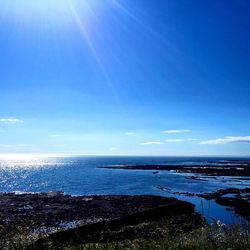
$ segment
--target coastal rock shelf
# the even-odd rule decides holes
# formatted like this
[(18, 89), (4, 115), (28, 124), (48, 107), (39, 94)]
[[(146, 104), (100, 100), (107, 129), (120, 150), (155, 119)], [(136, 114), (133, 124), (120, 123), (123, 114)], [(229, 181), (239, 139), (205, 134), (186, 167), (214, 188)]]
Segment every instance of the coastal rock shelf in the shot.
[(142, 165), (119, 165), (103, 166), (99, 166), (99, 168), (119, 169), (136, 170), (155, 170), (160, 171), (158, 170), (167, 171), (174, 171), (182, 173), (194, 173), (206, 175), (225, 176), (240, 176), (249, 177), (250, 175), (250, 162), (244, 161), (245, 162), (236, 161), (232, 161), (234, 162), (224, 163), (219, 163), (217, 162), (213, 164), (212, 163), (200, 165), (194, 164), (196, 165), (156, 165), (152, 164)]
[(243, 217), (248, 221), (250, 222), (250, 188), (239, 189), (235, 188), (230, 188), (226, 189), (220, 189), (214, 192), (210, 193), (197, 194), (193, 193), (185, 192), (177, 192), (174, 194), (183, 194), (189, 196), (196, 196), (201, 197), (207, 200), (213, 200), (218, 204), (220, 205), (229, 207), (233, 209), (235, 213)]
[[(157, 188), (166, 192), (170, 195), (173, 195), (178, 198), (180, 194), (189, 197), (199, 197), (203, 199), (210, 200), (218, 205), (226, 207), (226, 211), (233, 211), (235, 216), (239, 215), (250, 222), (250, 164), (249, 160), (229, 160), (227, 161), (214, 161), (198, 163), (178, 164), (174, 165), (168, 164), (154, 164), (122, 165), (102, 166), (98, 168), (116, 169), (133, 170), (150, 170), (155, 175), (160, 174), (164, 171), (171, 171), (171, 173), (180, 173), (177, 175), (183, 175), (187, 182), (188, 183), (193, 183), (200, 188), (196, 190), (187, 191), (183, 188), (181, 191), (177, 191), (170, 185), (164, 184), (166, 185), (157, 186)], [(214, 187), (210, 189), (203, 188), (206, 184)], [(197, 184), (202, 182), (205, 184)], [(214, 186), (211, 185), (212, 182)]]
[[(173, 231), (177, 229), (187, 230), (203, 223), (203, 219), (199, 215), (194, 212), (194, 205), (174, 198), (167, 198), (147, 195), (143, 196), (84, 196), (74, 197), (58, 192), (51, 192), (49, 193), (24, 194), (4, 193), (0, 194), (0, 231), (1, 236), (0, 240), (2, 245), (21, 232), (24, 236), (33, 235), (36, 240), (41, 237), (40, 241), (48, 238), (52, 241), (67, 243), (79, 241), (95, 242), (110, 238), (120, 237), (118, 232), (122, 229), (128, 232), (122, 235), (126, 238), (141, 236), (147, 236), (158, 228), (166, 227), (166, 223), (161, 224), (163, 220), (167, 220)], [(139, 225), (144, 225), (148, 230), (142, 230), (142, 227), (135, 229)], [(102, 232), (111, 232), (112, 232), (104, 237)]]

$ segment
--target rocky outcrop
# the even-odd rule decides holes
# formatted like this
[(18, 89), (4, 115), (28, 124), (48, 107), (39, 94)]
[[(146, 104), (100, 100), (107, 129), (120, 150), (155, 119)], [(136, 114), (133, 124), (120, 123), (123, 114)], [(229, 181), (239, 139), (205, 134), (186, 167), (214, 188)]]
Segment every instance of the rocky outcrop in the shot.
[[(152, 233), (153, 228), (156, 227), (155, 221), (160, 225), (162, 220), (168, 220), (176, 231), (176, 226), (188, 229), (187, 225), (193, 227), (201, 224), (203, 220), (194, 211), (194, 205), (174, 198), (166, 198), (162, 197), (145, 195), (139, 196), (82, 196), (76, 197), (57, 192), (49, 192), (51, 193), (28, 194), (16, 194), (4, 193), (0, 194), (0, 222), (1, 240), (4, 245), (4, 241), (22, 232), (23, 235), (31, 235), (44, 238), (54, 242), (69, 243), (74, 242), (94, 242), (119, 237), (120, 238), (126, 236), (121, 230), (130, 231), (142, 224), (151, 225), (148, 230)], [(146, 236), (145, 230), (141, 230), (140, 236)], [(129, 235), (137, 235), (130, 232)]]
[(220, 163), (213, 164), (195, 165), (149, 165), (151, 164), (145, 165), (130, 165), (108, 166), (102, 166), (98, 168), (102, 168), (117, 169), (138, 170), (155, 170), (160, 171), (158, 170), (167, 171), (174, 171), (182, 173), (193, 173), (206, 175), (225, 176), (242, 176), (249, 177), (250, 175), (250, 163), (249, 161), (239, 162), (241, 161), (237, 162), (234, 162), (228, 165)]

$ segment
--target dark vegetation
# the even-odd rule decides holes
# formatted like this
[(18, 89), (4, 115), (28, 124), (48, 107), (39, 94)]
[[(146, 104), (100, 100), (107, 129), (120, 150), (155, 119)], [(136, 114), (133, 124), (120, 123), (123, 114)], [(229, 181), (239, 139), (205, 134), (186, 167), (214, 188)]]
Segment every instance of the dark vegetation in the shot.
[(221, 163), (213, 163), (215, 164), (210, 163), (202, 165), (149, 165), (151, 164), (145, 165), (134, 165), (102, 166), (98, 167), (101, 168), (122, 169), (133, 170), (153, 170), (174, 171), (182, 173), (194, 173), (207, 175), (224, 176), (240, 176), (249, 177), (250, 175), (250, 162), (244, 161), (245, 162), (238, 161), (234, 161), (229, 164)]
[(212, 226), (202, 227), (198, 229), (188, 232), (184, 232), (171, 235), (166, 232), (165, 236), (161, 239), (139, 239), (122, 241), (118, 242), (104, 243), (95, 243), (75, 246), (66, 248), (66, 249), (99, 250), (125, 250), (123, 249), (132, 250), (169, 250), (167, 249), (176, 250), (211, 250), (215, 249), (220, 250), (246, 250), (250, 249), (250, 235), (249, 230), (240, 226), (228, 227), (216, 221)]
[(1, 235), (0, 242), (1, 246), (12, 245), (21, 242), (24, 247), (37, 249), (41, 246), (56, 245), (71, 245), (98, 242), (117, 241), (140, 238), (151, 238), (156, 239), (161, 238), (165, 235), (166, 229), (169, 234), (174, 234), (179, 231), (186, 232), (204, 225), (204, 221), (199, 214), (194, 212), (194, 205), (174, 198), (168, 198), (153, 196), (90, 196), (74, 197), (60, 193), (51, 192), (53, 193), (27, 194), (16, 195), (14, 194), (0, 194), (0, 200), (1, 204), (0, 209), (0, 225)]

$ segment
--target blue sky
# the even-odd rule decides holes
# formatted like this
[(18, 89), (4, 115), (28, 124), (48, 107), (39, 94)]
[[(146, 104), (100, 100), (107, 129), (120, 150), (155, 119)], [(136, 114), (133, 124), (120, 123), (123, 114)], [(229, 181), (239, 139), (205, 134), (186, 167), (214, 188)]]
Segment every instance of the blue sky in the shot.
[(250, 2), (246, 0), (193, 1), (183, 0), (50, 0), (37, 1), (29, 0), (0, 0), (0, 154), (15, 153), (124, 155), (250, 155), (250, 48)]

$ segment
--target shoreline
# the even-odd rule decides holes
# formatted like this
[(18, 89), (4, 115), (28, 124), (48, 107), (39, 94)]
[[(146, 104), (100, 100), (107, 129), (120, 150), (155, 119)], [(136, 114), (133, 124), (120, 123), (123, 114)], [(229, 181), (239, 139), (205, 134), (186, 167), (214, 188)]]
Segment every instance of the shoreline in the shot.
[[(97, 168), (119, 169), (130, 170), (139, 170), (154, 171), (152, 172), (155, 176), (161, 171), (171, 171), (182, 174), (192, 174), (191, 176), (187, 176), (186, 179), (190, 179), (194, 181), (201, 182), (206, 182), (212, 179), (216, 179), (220, 177), (233, 177), (227, 181), (229, 182), (237, 180), (238, 181), (250, 181), (250, 161), (231, 160), (233, 161), (222, 162), (222, 163), (217, 162), (216, 161), (214, 165), (210, 163), (209, 164), (181, 165), (161, 165), (157, 164), (137, 165), (120, 165), (102, 166)], [(241, 216), (245, 219), (250, 222), (250, 188), (227, 188), (225, 189), (218, 189), (210, 193), (206, 193), (178, 192), (169, 192), (175, 195), (179, 195), (194, 196), (202, 198), (208, 200), (212, 200), (219, 205), (230, 208), (237, 214)]]
[(174, 171), (178, 173), (188, 173), (201, 174), (209, 176), (231, 176), (246, 177), (250, 177), (250, 162), (246, 161), (233, 161), (226, 163), (221, 163), (215, 162), (215, 164), (192, 164), (186, 165), (182, 164), (182, 165), (159, 164), (149, 164), (127, 165), (115, 165), (99, 166), (96, 168), (107, 169), (113, 169), (136, 170), (143, 170), (166, 171)]
[[(12, 193), (1, 193), (0, 196), (0, 245), (4, 245), (7, 241), (12, 241), (22, 233), (22, 238), (27, 240), (32, 238), (32, 244), (38, 240), (39, 242), (48, 240), (64, 243), (76, 242), (77, 240), (74, 235), (82, 235), (79, 243), (100, 241), (104, 236), (105, 240), (118, 238), (121, 239), (129, 239), (134, 237), (149, 237), (158, 231), (163, 233), (167, 224), (170, 231), (180, 230), (187, 231), (199, 226), (204, 225), (205, 221), (199, 214), (194, 211), (194, 205), (190, 203), (173, 198), (168, 198), (157, 196), (147, 195), (127, 196), (129, 195), (103, 196), (83, 196), (75, 197), (57, 192), (48, 192), (50, 193), (30, 194), (22, 194), (16, 195)], [(122, 233), (122, 229), (126, 231), (126, 234)]]
[[(102, 166), (98, 168), (109, 168), (114, 170), (118, 169), (131, 170), (141, 170), (152, 171), (148, 174), (155, 179), (154, 187), (164, 191), (158, 193), (163, 196), (151, 195), (87, 195), (82, 194), (76, 195), (70, 195), (63, 192), (0, 192), (0, 246), (4, 246), (5, 242), (13, 242), (20, 238), (29, 244), (43, 244), (49, 241), (61, 244), (82, 244), (94, 242), (102, 242), (130, 240), (137, 238), (163, 237), (167, 232), (171, 234), (177, 231), (183, 233), (190, 232), (207, 224), (203, 217), (208, 215), (198, 208), (198, 202), (213, 200), (212, 202), (224, 207), (225, 212), (244, 218), (250, 222), (250, 190), (248, 186), (250, 167), (250, 162), (229, 161), (220, 163), (216, 162), (190, 165), (160, 165), (154, 164), (136, 165)], [(197, 194), (195, 189), (187, 189), (183, 188), (175, 190), (173, 186), (164, 185), (165, 181), (160, 185), (156, 185), (164, 176), (161, 171), (170, 171), (170, 175), (181, 174), (183, 183), (196, 185), (205, 181), (228, 182), (229, 188), (232, 181), (241, 183), (245, 183), (246, 188), (242, 189), (240, 185), (236, 185), (237, 188), (212, 189), (210, 194), (203, 191)], [(76, 239), (75, 235), (82, 236)], [(164, 197), (164, 192), (168, 194)], [(94, 168), (98, 169), (97, 164)], [(176, 198), (168, 198), (173, 196)]]

